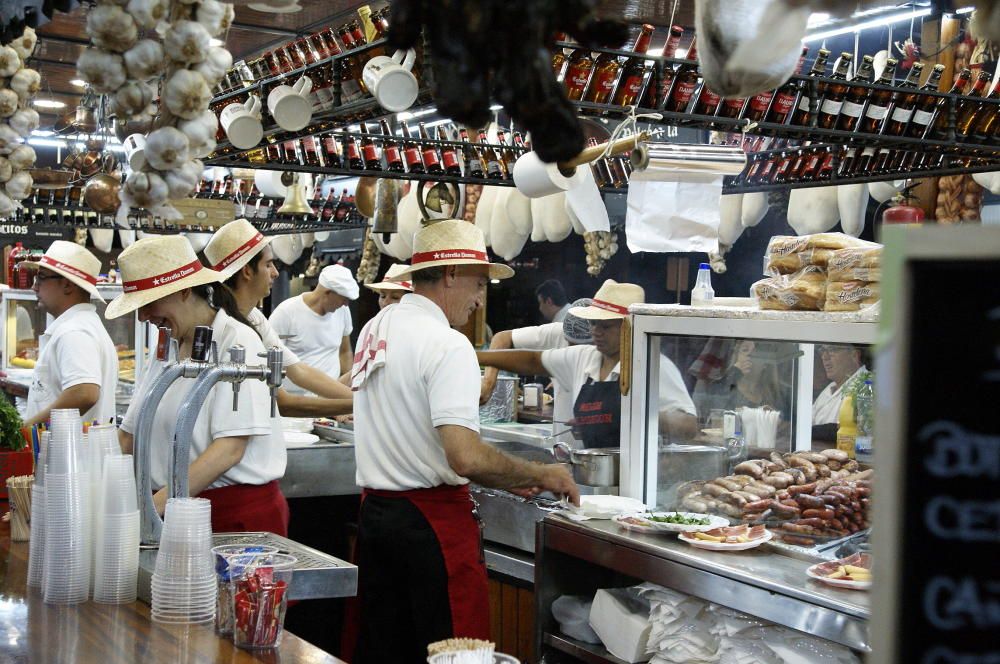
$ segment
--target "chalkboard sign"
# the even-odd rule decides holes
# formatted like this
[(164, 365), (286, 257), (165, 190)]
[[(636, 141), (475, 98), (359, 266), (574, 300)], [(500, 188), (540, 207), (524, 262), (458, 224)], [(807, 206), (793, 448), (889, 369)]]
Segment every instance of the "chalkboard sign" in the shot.
[[(897, 359), (905, 364), (900, 385), (901, 445), (895, 457), (896, 520), (895, 561), (880, 561), (884, 569), (893, 564), (899, 567), (895, 576), (895, 625), (893, 662), (921, 664), (983, 664), (1000, 662), (1000, 255), (994, 258), (911, 258), (900, 275), (909, 282), (901, 289), (902, 311), (909, 312), (898, 332), (908, 340)], [(994, 251), (1000, 254), (1000, 237), (992, 234)], [(879, 486), (881, 466), (876, 467), (876, 502)], [(876, 439), (876, 465), (880, 458)], [(876, 548), (876, 557), (887, 551)]]
[(47, 249), (53, 240), (73, 240), (75, 236), (75, 228), (61, 225), (38, 224), (19, 221), (13, 221), (1, 220), (0, 225), (0, 247), (20, 242), (27, 248), (36, 248)]

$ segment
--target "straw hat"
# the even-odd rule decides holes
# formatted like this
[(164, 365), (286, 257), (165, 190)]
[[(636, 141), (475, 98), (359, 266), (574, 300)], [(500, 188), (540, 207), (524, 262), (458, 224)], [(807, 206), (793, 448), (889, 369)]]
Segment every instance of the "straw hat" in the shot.
[(209, 267), (222, 273), (224, 280), (229, 279), (246, 265), (270, 243), (272, 239), (264, 236), (247, 220), (241, 217), (224, 225), (215, 232), (204, 249), (204, 254), (209, 263)]
[(506, 265), (489, 262), (483, 232), (472, 223), (454, 219), (448, 219), (428, 224), (415, 233), (413, 241), (413, 253), (410, 266), (405, 266), (397, 276), (398, 280), (407, 277), (420, 270), (433, 267), (455, 265), (489, 265), (489, 278), (494, 279), (505, 279), (514, 276), (514, 270)]
[(65, 278), (81, 288), (100, 301), (104, 302), (97, 290), (97, 284), (101, 266), (101, 261), (89, 251), (76, 243), (60, 240), (55, 240), (39, 262), (22, 262), (22, 266), (32, 269), (43, 267)]
[(392, 264), (385, 274), (382, 282), (371, 284), (367, 284), (366, 287), (374, 291), (403, 290), (403, 291), (412, 292), (412, 282), (399, 279), (399, 275), (410, 266), (403, 264)]
[(169, 235), (142, 238), (119, 254), (118, 265), (122, 275), (123, 294), (117, 297), (108, 305), (104, 316), (109, 319), (116, 318), (183, 289), (221, 281), (223, 277), (222, 273), (204, 267), (197, 257), (190, 243), (184, 236)]
[(639, 285), (627, 283), (619, 283), (611, 279), (607, 279), (595, 295), (590, 306), (570, 308), (568, 314), (590, 320), (602, 320), (623, 319), (628, 316), (628, 307), (633, 304), (645, 302), (644, 291)]

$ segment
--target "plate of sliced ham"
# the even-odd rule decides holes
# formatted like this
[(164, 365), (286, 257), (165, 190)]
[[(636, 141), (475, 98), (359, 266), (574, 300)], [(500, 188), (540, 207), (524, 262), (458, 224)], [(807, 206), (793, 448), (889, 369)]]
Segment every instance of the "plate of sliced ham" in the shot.
[(762, 525), (750, 526), (744, 525), (719, 527), (702, 532), (690, 533), (686, 532), (679, 535), (679, 539), (696, 548), (714, 551), (740, 551), (754, 548), (770, 540), (773, 534)]
[(807, 568), (806, 573), (809, 577), (826, 584), (847, 589), (865, 590), (871, 587), (871, 568), (872, 560), (870, 554), (858, 552), (849, 557), (817, 564)]

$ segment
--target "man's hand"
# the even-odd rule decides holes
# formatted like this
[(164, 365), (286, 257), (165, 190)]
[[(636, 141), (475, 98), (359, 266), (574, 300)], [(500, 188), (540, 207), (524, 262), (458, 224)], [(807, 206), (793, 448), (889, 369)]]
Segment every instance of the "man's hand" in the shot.
[(480, 399), (479, 401), (480, 405), (485, 405), (490, 399), (495, 389), (497, 372), (487, 370), (482, 380), (481, 386)]
[(567, 497), (572, 504), (578, 506), (580, 505), (580, 496), (579, 489), (566, 467), (561, 464), (544, 464), (540, 484), (541, 489), (550, 491), (558, 497)]

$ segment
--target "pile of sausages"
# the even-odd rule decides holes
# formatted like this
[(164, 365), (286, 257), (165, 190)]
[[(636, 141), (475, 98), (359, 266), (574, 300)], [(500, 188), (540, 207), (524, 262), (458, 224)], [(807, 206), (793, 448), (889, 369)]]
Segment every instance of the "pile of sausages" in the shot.
[(858, 463), (839, 450), (825, 450), (819, 453), (797, 452), (782, 455), (773, 452), (769, 459), (748, 460), (735, 466), (733, 475), (708, 481), (687, 482), (678, 488), (678, 497), (684, 509), (702, 513), (714, 513), (747, 523), (765, 523), (777, 530), (786, 542), (806, 546), (815, 545), (815, 538), (843, 537), (868, 527), (871, 498), (871, 469), (858, 473)]

